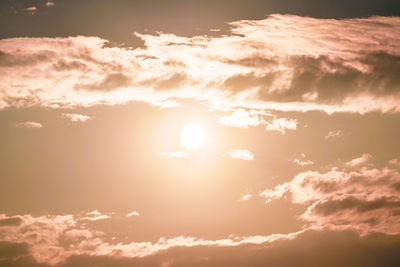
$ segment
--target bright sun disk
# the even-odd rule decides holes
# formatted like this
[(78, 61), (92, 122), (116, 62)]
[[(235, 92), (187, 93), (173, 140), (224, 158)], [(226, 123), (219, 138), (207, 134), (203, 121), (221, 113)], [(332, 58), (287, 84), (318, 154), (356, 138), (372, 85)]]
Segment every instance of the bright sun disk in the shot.
[(195, 124), (191, 124), (184, 127), (181, 132), (180, 137), (181, 144), (187, 149), (191, 150), (195, 150), (200, 148), (204, 141), (204, 135), (203, 130), (199, 125)]

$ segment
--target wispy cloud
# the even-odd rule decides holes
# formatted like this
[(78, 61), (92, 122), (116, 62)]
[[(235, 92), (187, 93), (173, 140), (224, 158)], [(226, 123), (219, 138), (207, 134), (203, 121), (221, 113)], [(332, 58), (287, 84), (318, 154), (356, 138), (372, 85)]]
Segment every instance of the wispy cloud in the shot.
[(137, 211), (133, 211), (131, 212), (126, 214), (127, 217), (138, 216), (139, 216), (139, 213)]
[(342, 131), (340, 130), (333, 130), (329, 132), (325, 137), (325, 139), (335, 138), (339, 138), (343, 136), (344, 135)]
[(19, 128), (29, 128), (38, 129), (43, 127), (43, 125), (41, 123), (32, 121), (25, 121), (27, 122), (22, 122), (13, 124), (12, 126)]
[(303, 152), (300, 156), (300, 158), (295, 158), (293, 161), (293, 163), (295, 163), (301, 166), (306, 166), (315, 164), (314, 163), (314, 162), (310, 160), (307, 160), (305, 155)]

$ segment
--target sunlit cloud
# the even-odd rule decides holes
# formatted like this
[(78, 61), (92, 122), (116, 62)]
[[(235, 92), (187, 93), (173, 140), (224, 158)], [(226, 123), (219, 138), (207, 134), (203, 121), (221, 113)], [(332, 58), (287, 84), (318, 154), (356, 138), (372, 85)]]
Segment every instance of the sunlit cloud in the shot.
[(247, 150), (235, 149), (231, 149), (229, 153), (229, 156), (234, 159), (245, 160), (247, 161), (252, 160), (254, 159), (254, 155), (251, 151)]
[[(400, 112), (397, 78), (399, 74), (400, 39), (396, 32), (400, 25), (397, 18), (374, 17), (362, 19), (328, 20), (286, 15), (272, 15), (262, 20), (247, 20), (232, 22), (232, 34), (218, 37), (203, 36), (183, 37), (170, 34), (149, 35), (136, 33), (144, 42), (146, 47), (134, 49), (107, 46), (107, 40), (95, 37), (39, 38), (22, 38), (4, 39), (0, 41), (1, 87), (6, 89), (0, 93), (0, 109), (9, 106), (22, 107), (39, 105), (53, 108), (62, 107), (91, 106), (101, 104), (115, 105), (133, 101), (141, 101), (160, 106), (180, 105), (175, 99), (192, 99), (210, 105), (215, 109), (230, 109), (241, 108), (288, 111), (322, 110), (328, 113), (339, 112), (352, 112), (363, 113), (371, 111)], [(231, 116), (242, 116), (243, 121), (237, 122), (234, 126), (245, 128), (260, 123), (253, 113), (246, 117), (242, 110)], [(227, 117), (220, 120), (227, 125), (234, 125), (231, 119)]]
[(400, 210), (400, 191), (397, 189), (400, 182), (400, 173), (396, 170), (386, 167), (382, 169), (378, 169), (371, 166), (365, 166), (366, 160), (371, 156), (365, 154), (351, 164), (345, 164), (340, 168), (333, 168), (329, 171), (324, 173), (313, 171), (304, 172), (297, 175), (289, 182), (277, 185), (274, 189), (268, 189), (260, 194), (265, 197), (267, 203), (277, 199), (285, 198), (290, 199), (293, 203), (305, 205), (307, 209), (301, 217), (312, 225), (325, 226), (330, 225), (336, 227), (344, 227), (351, 226), (364, 234), (376, 231), (391, 234), (396, 234), (400, 233), (399, 223), (400, 223), (398, 214)]
[(314, 162), (310, 160), (307, 160), (305, 155), (303, 152), (300, 156), (300, 158), (295, 158), (293, 161), (293, 163), (295, 163), (301, 166), (306, 166), (315, 164), (314, 163)]
[(363, 154), (361, 157), (355, 158), (352, 160), (346, 163), (346, 165), (354, 167), (355, 166), (363, 165), (364, 164), (368, 162), (368, 161), (371, 157), (371, 155), (369, 154)]
[(133, 211), (131, 212), (126, 214), (127, 217), (138, 216), (139, 216), (139, 213), (137, 211)]
[(93, 118), (87, 115), (80, 114), (74, 113), (63, 113), (62, 116), (68, 119), (72, 122), (85, 122), (91, 119)]
[(333, 130), (329, 132), (328, 133), (325, 137), (325, 139), (335, 138), (339, 138), (343, 136), (344, 135), (342, 131), (340, 130)]
[(25, 121), (27, 122), (22, 122), (13, 124), (12, 126), (19, 128), (29, 128), (38, 129), (43, 127), (43, 125), (41, 123), (32, 121)]
[(297, 124), (298, 124), (297, 120), (293, 119), (277, 118), (276, 118), (271, 121), (273, 122), (267, 122), (266, 130), (269, 131), (277, 131), (281, 133), (281, 134), (285, 134), (287, 131), (288, 130), (296, 130), (297, 128)]
[(51, 7), (54, 6), (54, 2), (50, 1), (47, 1), (46, 4), (47, 7)]
[(242, 196), (240, 200), (243, 201), (248, 201), (251, 197), (252, 199), (252, 195), (250, 194), (246, 194)]
[(36, 6), (32, 6), (27, 8), (24, 10), (31, 11), (36, 11), (37, 9), (37, 7)]
[(111, 218), (111, 216), (100, 213), (98, 210), (94, 210), (90, 212), (88, 212), (83, 216), (79, 217), (79, 220), (83, 220), (94, 221), (102, 220)]
[(247, 128), (250, 126), (257, 126), (260, 124), (265, 123), (264, 119), (259, 117), (256, 111), (247, 111), (243, 109), (237, 109), (229, 116), (222, 116), (217, 122), (221, 124), (227, 126), (241, 128)]

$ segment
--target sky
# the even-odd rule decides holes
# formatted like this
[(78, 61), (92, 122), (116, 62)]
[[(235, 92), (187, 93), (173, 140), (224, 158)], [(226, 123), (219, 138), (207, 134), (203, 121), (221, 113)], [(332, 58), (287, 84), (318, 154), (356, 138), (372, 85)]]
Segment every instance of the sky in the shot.
[(125, 0), (1, 0), (0, 9), (0, 266), (14, 267), (159, 266), (166, 267), (191, 266), (400, 266), (400, 3), (394, 0), (364, 1), (222, 0), (218, 1), (166, 0), (129, 1)]

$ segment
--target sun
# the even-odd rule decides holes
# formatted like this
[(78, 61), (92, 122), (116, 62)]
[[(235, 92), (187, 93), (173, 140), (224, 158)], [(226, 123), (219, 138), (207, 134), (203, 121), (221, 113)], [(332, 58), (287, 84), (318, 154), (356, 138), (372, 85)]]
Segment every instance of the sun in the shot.
[(181, 143), (186, 149), (190, 150), (194, 150), (198, 149), (203, 145), (204, 141), (204, 134), (203, 130), (201, 126), (197, 124), (189, 124), (183, 128), (180, 135), (180, 139)]

